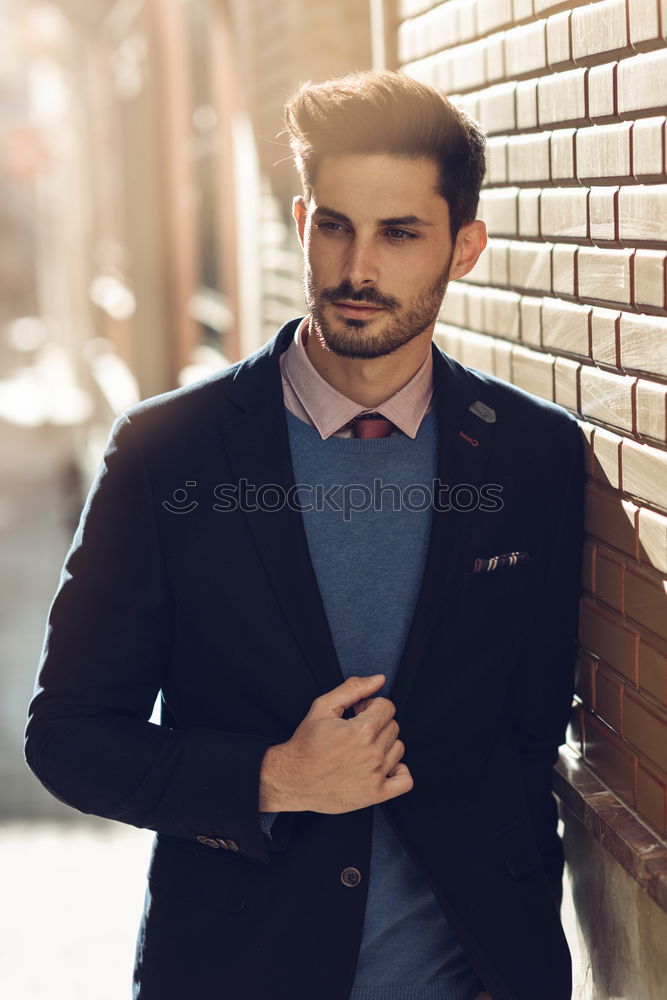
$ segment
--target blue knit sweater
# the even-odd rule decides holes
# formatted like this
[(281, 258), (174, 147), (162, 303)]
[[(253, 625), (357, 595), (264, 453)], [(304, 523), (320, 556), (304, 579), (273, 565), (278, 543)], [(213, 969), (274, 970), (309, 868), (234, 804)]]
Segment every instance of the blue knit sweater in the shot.
[[(364, 440), (331, 437), (323, 441), (316, 429), (288, 413), (290, 444), (310, 553), (343, 676), (384, 673), (388, 681), (380, 693), (389, 696), (415, 607), (428, 546), (431, 518), (429, 495), (436, 469), (437, 431), (434, 413), (424, 417), (415, 441), (400, 433), (384, 439)], [(350, 1000), (473, 1000), (480, 987), (421, 870), (410, 860), (382, 808), (375, 806), (368, 897), (359, 962)]]

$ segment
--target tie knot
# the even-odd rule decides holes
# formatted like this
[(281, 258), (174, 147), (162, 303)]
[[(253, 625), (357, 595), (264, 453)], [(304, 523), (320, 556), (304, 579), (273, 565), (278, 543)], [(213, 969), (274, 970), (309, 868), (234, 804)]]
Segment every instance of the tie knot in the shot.
[(380, 415), (375, 413), (361, 415), (355, 418), (352, 423), (353, 434), (355, 438), (366, 439), (372, 439), (385, 438), (390, 436), (395, 427), (393, 423)]

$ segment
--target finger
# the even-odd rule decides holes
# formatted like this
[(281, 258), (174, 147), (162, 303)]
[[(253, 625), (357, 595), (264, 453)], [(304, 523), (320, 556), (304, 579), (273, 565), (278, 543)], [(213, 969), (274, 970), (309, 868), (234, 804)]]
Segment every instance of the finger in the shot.
[(379, 674), (368, 677), (361, 677), (353, 676), (346, 679), (342, 684), (314, 700), (308, 713), (311, 717), (322, 718), (341, 717), (345, 710), (361, 701), (369, 698), (382, 687), (386, 680), (385, 675)]
[(398, 764), (402, 759), (405, 753), (405, 746), (401, 740), (396, 740), (385, 756), (384, 766), (386, 776), (394, 773)]
[(399, 796), (408, 792), (413, 788), (414, 782), (407, 766), (400, 762), (393, 771), (393, 773), (386, 778), (383, 787), (384, 801)]
[(395, 706), (390, 700), (382, 697), (376, 697), (368, 700), (368, 706), (363, 712), (355, 716), (350, 722), (351, 725), (364, 726), (368, 726), (374, 734), (378, 734), (387, 724), (393, 717), (395, 713)]
[(396, 741), (399, 733), (399, 726), (393, 717), (378, 733), (376, 738), (376, 742), (382, 749), (385, 754), (387, 754)]

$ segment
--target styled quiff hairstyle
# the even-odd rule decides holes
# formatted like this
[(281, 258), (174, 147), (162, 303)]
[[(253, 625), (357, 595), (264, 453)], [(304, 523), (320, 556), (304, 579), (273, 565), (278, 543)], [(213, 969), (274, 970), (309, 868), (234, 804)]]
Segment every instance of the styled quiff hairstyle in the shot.
[(364, 71), (321, 83), (304, 82), (284, 107), (284, 119), (294, 160), (302, 182), (305, 200), (309, 202), (321, 157), (330, 154), (368, 154), (385, 153), (413, 158), (426, 157), (437, 163), (439, 175), (438, 190), (449, 206), (452, 239), (456, 238), (459, 228), (476, 218), (480, 190), (485, 171), (485, 138), (481, 127), (436, 90), (400, 72), (388, 71)]

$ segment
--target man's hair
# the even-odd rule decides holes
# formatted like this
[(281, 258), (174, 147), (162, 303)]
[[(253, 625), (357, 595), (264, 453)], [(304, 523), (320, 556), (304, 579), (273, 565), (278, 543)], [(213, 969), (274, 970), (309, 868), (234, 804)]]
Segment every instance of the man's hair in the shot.
[(302, 182), (305, 199), (309, 202), (321, 157), (331, 154), (368, 154), (385, 153), (413, 158), (422, 157), (431, 159), (437, 164), (439, 177), (438, 191), (449, 205), (451, 235), (454, 240), (460, 227), (475, 220), (485, 168), (485, 137), (481, 127), (440, 93), (400, 72), (388, 71), (364, 71), (321, 83), (304, 82), (284, 107), (284, 119), (294, 160)]

